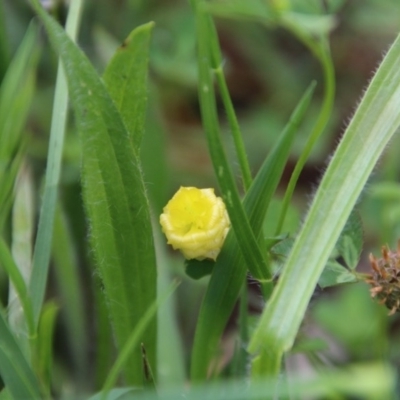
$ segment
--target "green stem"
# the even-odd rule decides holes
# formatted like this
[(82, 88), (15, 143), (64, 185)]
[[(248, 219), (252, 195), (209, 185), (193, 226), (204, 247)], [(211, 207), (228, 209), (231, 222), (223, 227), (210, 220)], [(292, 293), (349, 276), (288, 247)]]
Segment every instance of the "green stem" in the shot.
[(211, 38), (210, 42), (211, 52), (211, 62), (221, 96), (225, 109), (235, 146), (235, 148), (242, 174), (243, 184), (245, 191), (248, 190), (252, 182), (252, 178), (245, 148), (242, 138), (240, 127), (236, 115), (233, 104), (231, 99), (223, 70), (223, 62), (218, 41), (218, 37), (215, 26), (211, 17), (209, 17), (210, 32)]
[(289, 205), (291, 201), (298, 179), (303, 168), (306, 163), (313, 148), (326, 126), (331, 114), (334, 99), (335, 89), (335, 84), (334, 69), (328, 45), (326, 41), (321, 39), (320, 47), (305, 36), (297, 32), (294, 32), (310, 49), (320, 62), (323, 70), (325, 89), (323, 103), (317, 120), (309, 138), (292, 174), (287, 188), (285, 193), (279, 218), (275, 233), (277, 235), (281, 234), (282, 229)]

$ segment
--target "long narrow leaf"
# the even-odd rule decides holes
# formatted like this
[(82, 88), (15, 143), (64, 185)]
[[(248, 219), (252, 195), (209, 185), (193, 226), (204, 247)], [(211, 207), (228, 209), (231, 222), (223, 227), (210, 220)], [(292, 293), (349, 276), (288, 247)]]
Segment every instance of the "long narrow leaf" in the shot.
[(2, 266), (6, 271), (13, 286), (18, 296), (20, 302), (23, 309), (27, 324), (28, 330), (30, 336), (34, 336), (35, 332), (33, 313), (32, 306), (28, 293), (24, 278), (21, 273), (18, 267), (15, 263), (9, 250), (3, 239), (0, 238), (0, 262)]
[(22, 156), (23, 139), (22, 134), (33, 96), (35, 85), (35, 75), (40, 46), (38, 46), (38, 27), (33, 22), (29, 27), (22, 42), (13, 58), (1, 84), (0, 93), (0, 185), (0, 231), (1, 231), (10, 209), (12, 202), (12, 191), (17, 173), (21, 164)]
[[(144, 186), (143, 178), (137, 153), (131, 143), (129, 134), (115, 105), (101, 80), (88, 60), (71, 41), (59, 25), (45, 13), (36, 0), (34, 6), (44, 24), (54, 47), (59, 53), (63, 62), (78, 125), (81, 135), (83, 151), (83, 168), (84, 202), (91, 226), (91, 242), (103, 282), (118, 346), (122, 348), (133, 329), (156, 296), (156, 266), (149, 208)], [(140, 348), (132, 354), (124, 370), (127, 383), (138, 385), (144, 383)], [(156, 321), (152, 321), (140, 340), (144, 343), (151, 366), (156, 364)]]
[(394, 43), (380, 66), (341, 141), (331, 161), (313, 201), (307, 217), (292, 249), (275, 290), (264, 312), (248, 349), (253, 353), (268, 348), (280, 349), (281, 353), (290, 349), (293, 343), (318, 279), (351, 212), (381, 154), (400, 125), (400, 40), (400, 35)]
[[(58, 70), (50, 136), (44, 192), (39, 222), (37, 237), (34, 250), (32, 273), (32, 277), (30, 283), (30, 290), (33, 306), (35, 323), (37, 326), (39, 319), (44, 298), (51, 252), (53, 227), (55, 210), (56, 206), (58, 185), (60, 176), (62, 156), (68, 105), (68, 94), (67, 85), (61, 64)], [(72, 1), (67, 20), (67, 31), (72, 38), (76, 38), (78, 29), (83, 0)]]

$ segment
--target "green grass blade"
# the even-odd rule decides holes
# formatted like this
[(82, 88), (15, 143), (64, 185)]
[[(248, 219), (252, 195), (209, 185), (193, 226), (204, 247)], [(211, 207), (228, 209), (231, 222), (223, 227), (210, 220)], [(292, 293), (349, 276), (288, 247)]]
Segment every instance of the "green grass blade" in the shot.
[(335, 91), (335, 73), (329, 47), (325, 37), (318, 42), (310, 41), (305, 43), (316, 56), (319, 61), (320, 61), (324, 76), (324, 83), (325, 87), (323, 100), (320, 112), (313, 128), (302, 152), (297, 162), (293, 171), (285, 193), (276, 230), (276, 236), (281, 233), (285, 218), (299, 177), (315, 145), (320, 138), (328, 122), (331, 115), (334, 101)]
[(40, 392), (39, 385), (35, 376), (32, 370), (28, 364), (24, 356), (2, 314), (0, 314), (0, 374), (2, 379), (13, 399), (42, 399)]
[(54, 370), (53, 365), (53, 341), (55, 325), (59, 310), (58, 305), (53, 301), (45, 302), (41, 315), (38, 328), (38, 333), (36, 361), (37, 364), (36, 369), (42, 384), (47, 392), (46, 394), (46, 398), (50, 398), (52, 378), (52, 374)]
[(87, 377), (87, 358), (85, 357), (88, 345), (87, 326), (87, 317), (85, 310), (82, 306), (85, 302), (80, 277), (79, 266), (69, 224), (65, 215), (59, 206), (56, 211), (54, 227), (54, 239), (52, 249), (55, 276), (60, 295), (61, 301), (65, 306), (62, 311), (62, 316), (65, 317), (65, 327), (68, 342), (67, 345), (71, 352), (71, 356), (74, 363), (74, 375), (79, 383), (83, 384)]
[(15, 263), (9, 250), (3, 239), (0, 238), (0, 263), (7, 273), (12, 284), (18, 296), (20, 302), (23, 309), (27, 324), (27, 329), (31, 338), (35, 335), (35, 329), (33, 311), (31, 302), (28, 293), (27, 287), (24, 279), (18, 267)]
[[(191, 375), (193, 380), (202, 380), (206, 378), (207, 369), (211, 359), (216, 350), (225, 325), (234, 306), (246, 275), (246, 264), (237, 245), (234, 234), (230, 232), (227, 237), (225, 244), (216, 262), (199, 315), (192, 356)], [(290, 152), (291, 144), (308, 107), (315, 85), (312, 84), (300, 101), (283, 132), (280, 136), (280, 140), (266, 159), (244, 199), (243, 205), (248, 215), (254, 231), (257, 236), (261, 233), (262, 225), (270, 202), (278, 184), (285, 165)]]
[[(54, 217), (57, 199), (57, 190), (60, 176), (62, 155), (68, 106), (68, 89), (61, 63), (58, 68), (52, 119), (46, 172), (45, 185), (41, 209), (38, 229), (33, 258), (32, 277), (30, 283), (30, 292), (32, 300), (36, 326), (38, 322), (44, 298), (51, 252)], [(83, 1), (81, 0), (76, 0), (71, 3), (66, 25), (66, 29), (71, 38), (76, 39)]]
[(23, 40), (11, 62), (2, 82), (0, 90), (0, 185), (0, 232), (2, 229), (6, 218), (7, 218), (12, 202), (12, 191), (15, 179), (21, 163), (22, 133), (30, 107), (35, 87), (35, 76), (36, 68), (40, 46), (38, 46), (38, 29), (35, 24), (31, 24), (28, 29)]
[[(27, 165), (23, 164), (18, 176), (15, 187), (15, 198), (12, 213), (12, 243), (11, 250), (15, 265), (17, 267), (24, 282), (24, 286), (17, 291), (12, 282), (9, 288), (8, 301), (8, 320), (11, 328), (20, 341), (22, 348), (29, 348), (28, 342), (30, 337), (34, 336), (34, 330), (32, 306), (29, 298), (23, 299), (26, 303), (22, 306), (20, 299), (24, 294), (27, 298), (27, 286), (31, 273), (32, 248), (34, 227), (34, 197), (33, 178), (30, 170)], [(28, 324), (25, 323), (28, 319)]]
[(9, 63), (10, 55), (8, 39), (7, 35), (5, 5), (3, 1), (0, 5), (0, 82), (2, 81)]
[(209, 22), (210, 41), (212, 65), (221, 97), (226, 113), (234, 143), (238, 161), (240, 166), (245, 191), (248, 190), (252, 182), (252, 176), (246, 153), (242, 135), (228, 87), (223, 70), (223, 60), (218, 40), (218, 35), (213, 20), (210, 15), (208, 18)]
[[(79, 130), (81, 134), (83, 161), (83, 197), (91, 228), (91, 242), (96, 260), (103, 283), (118, 347), (122, 348), (134, 328), (156, 296), (156, 266), (150, 214), (138, 155), (130, 141), (129, 135), (120, 114), (101, 80), (88, 60), (67, 36), (60, 26), (42, 10), (35, 0), (34, 6), (44, 24), (53, 45), (58, 52), (63, 61)], [(140, 349), (135, 349), (124, 370), (127, 383), (140, 386), (143, 382), (142, 362)], [(150, 364), (156, 366), (156, 321), (152, 321), (141, 339), (145, 346)]]
[(133, 145), (138, 152), (139, 150), (143, 135), (146, 112), (147, 85), (146, 81), (148, 66), (148, 51), (151, 35), (154, 23), (152, 22), (134, 29), (121, 46), (118, 48), (116, 53), (108, 65), (103, 77), (107, 88), (117, 107), (120, 112), (131, 139)]
[(352, 210), (380, 156), (400, 124), (400, 70), (398, 66), (400, 62), (400, 35), (387, 54), (372, 81), (346, 131), (331, 161), (315, 196), (303, 226), (290, 253), (275, 290), (263, 314), (249, 346), (249, 349), (253, 354), (267, 347), (288, 351), (293, 343), (318, 279)]
[(177, 288), (180, 282), (175, 281), (170, 286), (166, 292), (156, 301), (150, 305), (145, 313), (139, 321), (130, 335), (124, 346), (121, 350), (116, 361), (111, 369), (103, 387), (103, 398), (106, 399), (107, 395), (115, 384), (122, 369), (131, 355), (134, 349), (139, 347), (140, 341), (143, 334), (152, 319), (154, 319), (159, 308)]

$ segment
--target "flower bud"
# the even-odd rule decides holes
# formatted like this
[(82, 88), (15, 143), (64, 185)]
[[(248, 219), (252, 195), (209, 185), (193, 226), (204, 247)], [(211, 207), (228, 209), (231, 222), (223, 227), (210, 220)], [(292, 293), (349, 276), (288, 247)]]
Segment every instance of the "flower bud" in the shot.
[(225, 205), (222, 199), (214, 194), (214, 189), (200, 189), (192, 187), (181, 187), (164, 208), (160, 218), (160, 223), (170, 245), (175, 249), (180, 250), (186, 259), (193, 259), (202, 260), (207, 258), (215, 260), (221, 249), (230, 226), (230, 222)]

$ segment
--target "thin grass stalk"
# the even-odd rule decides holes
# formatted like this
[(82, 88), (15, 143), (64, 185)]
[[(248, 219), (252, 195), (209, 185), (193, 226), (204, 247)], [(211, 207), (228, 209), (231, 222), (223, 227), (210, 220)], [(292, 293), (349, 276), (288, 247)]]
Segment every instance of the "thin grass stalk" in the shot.
[[(33, 259), (32, 276), (29, 287), (31, 297), (33, 306), (35, 325), (37, 326), (39, 319), (44, 298), (52, 245), (52, 237), (57, 198), (57, 194), (60, 177), (62, 156), (68, 107), (68, 90), (65, 75), (60, 61), (59, 63), (53, 108), (47, 164), (45, 180), (45, 185), (37, 235), (34, 251)], [(72, 40), (76, 40), (79, 26), (81, 13), (83, 8), (83, 0), (73, 0), (71, 2), (66, 24), (66, 31)]]

